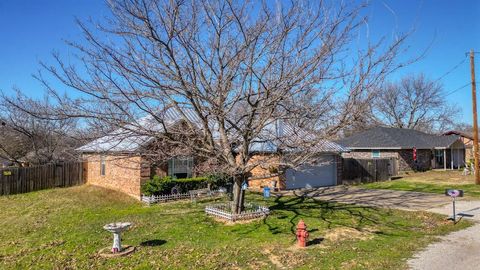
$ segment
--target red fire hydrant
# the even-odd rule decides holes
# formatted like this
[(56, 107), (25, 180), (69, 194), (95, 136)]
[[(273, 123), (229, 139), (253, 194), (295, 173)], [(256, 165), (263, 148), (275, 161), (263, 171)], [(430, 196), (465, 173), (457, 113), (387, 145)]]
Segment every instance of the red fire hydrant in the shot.
[(306, 245), (308, 238), (309, 234), (307, 230), (307, 227), (303, 220), (300, 220), (297, 226), (297, 231), (296, 233), (298, 245), (300, 247), (306, 247)]

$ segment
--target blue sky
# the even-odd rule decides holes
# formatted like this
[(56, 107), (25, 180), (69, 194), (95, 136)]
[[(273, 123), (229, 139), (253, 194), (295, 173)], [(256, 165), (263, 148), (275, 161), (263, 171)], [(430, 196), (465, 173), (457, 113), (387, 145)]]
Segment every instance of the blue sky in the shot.
[[(415, 30), (409, 42), (411, 48), (409, 54), (402, 56), (406, 59), (414, 57), (431, 45), (424, 59), (404, 69), (394, 76), (398, 78), (405, 74), (422, 72), (433, 79), (439, 78), (465, 58), (465, 53), (472, 48), (480, 52), (480, 1), (472, 0), (426, 0), (422, 1), (410, 0), (371, 0), (366, 12), (369, 17), (368, 28), (364, 26), (364, 35), (373, 38), (385, 35), (389, 38), (394, 38), (393, 33)], [(81, 40), (80, 30), (75, 23), (75, 17), (84, 20), (90, 17), (97, 19), (109, 14), (102, 0), (0, 0), (0, 90), (9, 93), (14, 85), (33, 97), (43, 96), (43, 88), (31, 75), (39, 69), (38, 61), (42, 60), (48, 63), (53, 63), (51, 53), (54, 49), (66, 57), (71, 53), (64, 40)], [(470, 82), (469, 60), (467, 58), (459, 67), (441, 79), (446, 92), (450, 92)], [(471, 88), (468, 86), (448, 96), (449, 102), (458, 104), (463, 111), (460, 121), (471, 123)], [(477, 79), (480, 72), (480, 54), (477, 54)]]

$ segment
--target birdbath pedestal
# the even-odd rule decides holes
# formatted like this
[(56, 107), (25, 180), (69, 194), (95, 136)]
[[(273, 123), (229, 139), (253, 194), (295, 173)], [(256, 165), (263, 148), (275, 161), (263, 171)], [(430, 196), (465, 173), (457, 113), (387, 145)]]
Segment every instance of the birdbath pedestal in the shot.
[(112, 250), (111, 248), (112, 253), (118, 253), (124, 251), (122, 250), (121, 239), (121, 232), (122, 232), (127, 229), (131, 226), (131, 223), (127, 222), (119, 222), (115, 223), (111, 223), (104, 226), (103, 228), (108, 231), (114, 234), (112, 235), (114, 236)]

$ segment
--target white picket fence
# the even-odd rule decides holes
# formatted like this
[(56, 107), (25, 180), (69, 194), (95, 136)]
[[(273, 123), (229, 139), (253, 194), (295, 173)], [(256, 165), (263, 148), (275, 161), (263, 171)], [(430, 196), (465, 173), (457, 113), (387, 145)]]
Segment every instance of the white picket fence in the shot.
[(217, 195), (221, 195), (226, 192), (222, 190), (215, 190), (201, 189), (199, 190), (193, 190), (186, 193), (182, 193), (162, 195), (154, 195), (150, 196), (142, 195), (141, 197), (141, 201), (148, 204), (148, 205), (156, 203), (161, 203), (186, 199), (190, 199), (194, 202), (197, 198), (212, 197)]
[(239, 214), (232, 213), (233, 202), (227, 202), (229, 203), (224, 203), (205, 206), (205, 210), (206, 214), (210, 215), (233, 222), (241, 220), (247, 220), (265, 217), (270, 213), (269, 207), (249, 204), (245, 205), (246, 210)]

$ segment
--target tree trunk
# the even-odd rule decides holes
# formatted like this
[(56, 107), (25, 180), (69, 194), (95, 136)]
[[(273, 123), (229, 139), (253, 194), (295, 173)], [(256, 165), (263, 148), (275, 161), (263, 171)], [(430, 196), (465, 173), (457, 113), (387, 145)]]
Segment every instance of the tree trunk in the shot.
[(244, 198), (245, 192), (241, 187), (243, 182), (245, 178), (243, 174), (239, 175), (234, 176), (233, 196), (232, 212), (237, 214), (241, 213), (244, 209)]

